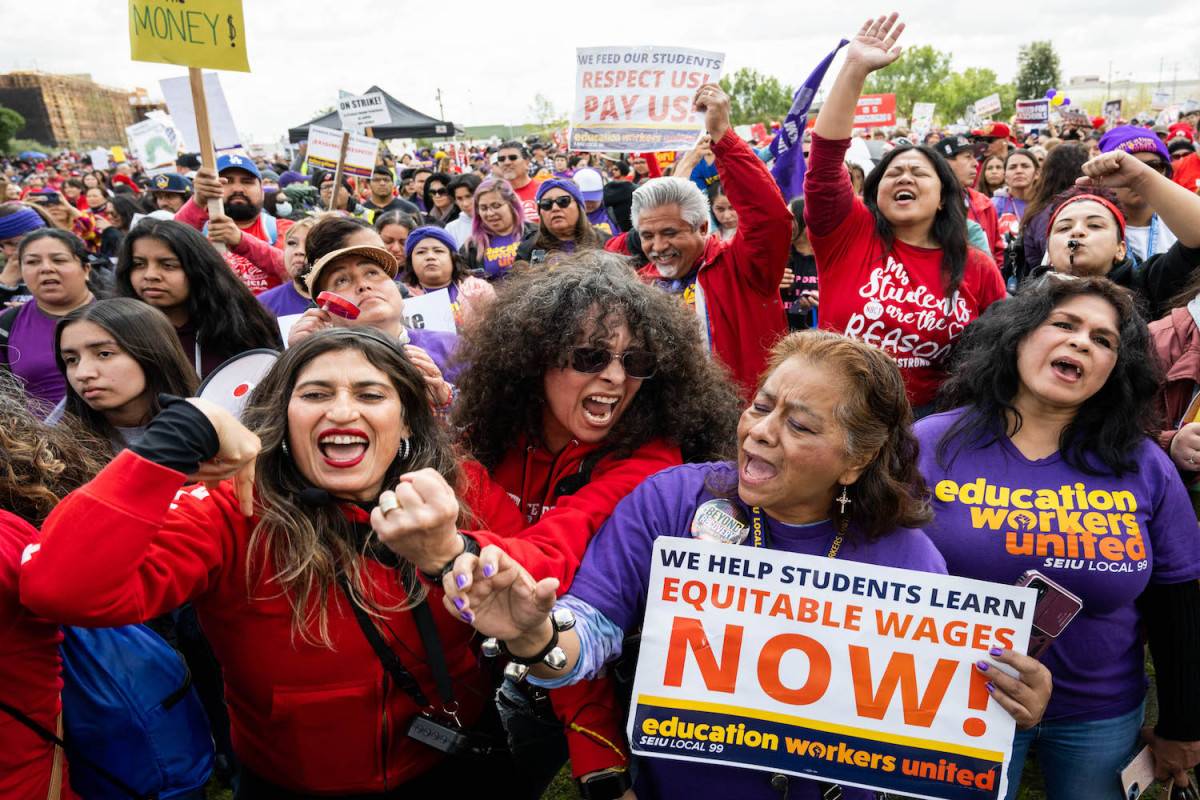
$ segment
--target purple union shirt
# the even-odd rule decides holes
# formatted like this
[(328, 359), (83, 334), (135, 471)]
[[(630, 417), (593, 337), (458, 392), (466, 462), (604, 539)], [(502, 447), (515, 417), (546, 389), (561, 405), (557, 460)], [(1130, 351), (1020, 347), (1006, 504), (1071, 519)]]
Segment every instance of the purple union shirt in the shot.
[(935, 521), (925, 529), (946, 560), (950, 574), (1012, 585), (1026, 570), (1035, 569), (1082, 598), (1083, 608), (1041, 659), (1053, 675), (1054, 687), (1044, 719), (1084, 721), (1117, 717), (1135, 709), (1145, 696), (1144, 651), (1135, 601), (1148, 585), (1179, 583), (1200, 577), (1200, 528), (1177, 471), (1159, 447), (1146, 438), (1133, 454), (1140, 471), (1123, 475), (1089, 475), (1067, 465), (1059, 453), (1037, 461), (1025, 458), (1007, 436), (986, 446), (957, 449), (955, 441), (947, 452), (948, 465), (939, 465), (936, 452), (939, 439), (961, 413), (962, 409), (925, 418), (914, 427), (921, 446), (919, 466), (934, 495)]

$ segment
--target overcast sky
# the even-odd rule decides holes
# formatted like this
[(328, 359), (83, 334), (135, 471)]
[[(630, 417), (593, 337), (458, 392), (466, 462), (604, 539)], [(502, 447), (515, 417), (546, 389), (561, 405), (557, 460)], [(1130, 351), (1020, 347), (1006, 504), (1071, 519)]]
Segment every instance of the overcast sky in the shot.
[[(420, 4), (387, 0), (244, 0), (251, 73), (222, 72), (221, 78), (237, 127), (251, 141), (270, 141), (334, 103), (339, 87), (358, 94), (374, 83), (417, 110), (439, 117), (436, 90), (441, 89), (446, 119), (467, 125), (531, 122), (529, 106), (540, 91), (565, 113), (573, 103), (576, 46), (645, 44), (679, 45), (726, 53), (727, 74), (745, 65), (797, 85), (841, 36), (851, 36), (866, 17), (889, 8), (856, 0), (833, 3), (787, 0), (754, 3), (738, 0), (609, 0), (599, 3), (492, 3), (479, 0), (426, 0)], [(1003, 82), (1014, 77), (1018, 45), (1034, 39), (1051, 39), (1061, 57), (1064, 80), (1087, 73), (1107, 78), (1111, 61), (1114, 77), (1156, 81), (1164, 58), (1163, 81), (1168, 87), (1177, 67), (1180, 80), (1200, 78), (1200, 51), (1195, 44), (1200, 25), (1200, 2), (1129, 3), (1110, 0), (1055, 0), (1034, 12), (1009, 3), (912, 3), (896, 6), (909, 26), (900, 43), (909, 46), (927, 44), (952, 53), (955, 70), (973, 66), (992, 68)], [(127, 3), (120, 0), (0, 0), (0, 72), (34, 69), (58, 73), (90, 72), (97, 82), (127, 90), (141, 85), (160, 100), (159, 79), (187, 74), (185, 68), (129, 60)]]

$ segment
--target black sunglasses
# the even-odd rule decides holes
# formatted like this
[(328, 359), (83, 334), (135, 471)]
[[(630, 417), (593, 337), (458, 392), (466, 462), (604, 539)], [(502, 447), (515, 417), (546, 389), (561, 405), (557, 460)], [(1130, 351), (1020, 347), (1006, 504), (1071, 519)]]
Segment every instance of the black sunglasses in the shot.
[(549, 211), (552, 207), (556, 205), (561, 209), (565, 209), (571, 205), (573, 199), (568, 195), (564, 195), (559, 197), (551, 199), (545, 198), (536, 202), (540, 211)]
[(585, 374), (596, 374), (602, 372), (614, 358), (619, 359), (627, 376), (631, 378), (643, 379), (652, 377), (657, 371), (656, 357), (654, 353), (642, 350), (629, 350), (619, 353), (613, 352), (603, 348), (587, 347), (573, 348), (570, 354), (570, 366), (574, 371)]
[(429, 193), (433, 196), (444, 196), (449, 194), (449, 190), (443, 187), (431, 189)]
[(508, 161), (515, 161), (519, 160), (523, 157), (518, 154), (512, 154), (508, 155), (497, 155), (497, 163)]
[(1166, 175), (1168, 171), (1168, 164), (1161, 159), (1155, 159), (1145, 162), (1150, 168), (1163, 175)]

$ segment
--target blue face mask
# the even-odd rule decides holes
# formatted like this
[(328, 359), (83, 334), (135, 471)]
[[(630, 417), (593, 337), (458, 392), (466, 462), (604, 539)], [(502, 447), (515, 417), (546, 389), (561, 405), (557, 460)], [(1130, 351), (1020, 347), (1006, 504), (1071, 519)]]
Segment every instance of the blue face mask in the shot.
[(293, 210), (292, 206), (288, 203), (276, 203), (276, 217), (289, 217)]

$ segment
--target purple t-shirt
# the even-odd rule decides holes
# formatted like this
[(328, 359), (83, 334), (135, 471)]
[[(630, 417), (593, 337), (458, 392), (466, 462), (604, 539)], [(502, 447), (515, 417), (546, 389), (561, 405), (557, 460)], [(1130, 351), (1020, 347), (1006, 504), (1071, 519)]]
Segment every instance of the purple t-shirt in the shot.
[(51, 411), (66, 396), (66, 380), (57, 367), (54, 351), (54, 330), (60, 318), (44, 314), (37, 306), (36, 301), (29, 301), (19, 308), (8, 342), (8, 348), (12, 374), (22, 382), (31, 410), (43, 417)]
[(605, 207), (602, 205), (594, 211), (587, 214), (588, 219), (593, 228), (611, 238), (621, 232), (619, 228), (609, 215)]
[(522, 230), (516, 228), (507, 235), (490, 237), (488, 246), (483, 253), (479, 262), (485, 271), (489, 280), (500, 278), (506, 275), (510, 269), (515, 259), (515, 255), (522, 238)]
[(1142, 441), (1133, 455), (1140, 471), (1122, 476), (1086, 474), (1067, 465), (1058, 453), (1037, 462), (1024, 457), (1007, 436), (983, 448), (971, 447), (958, 452), (954, 441), (947, 452), (948, 466), (940, 466), (936, 454), (938, 441), (963, 410), (924, 417), (914, 428), (920, 443), (920, 467), (934, 495), (935, 520), (926, 530), (945, 557), (950, 574), (1012, 585), (1026, 570), (1036, 569), (1083, 599), (1083, 608), (1041, 659), (1053, 675), (1054, 685), (1045, 720), (1094, 720), (1121, 716), (1137, 707), (1145, 696), (1144, 651), (1135, 601), (1148, 585), (1180, 583), (1200, 577), (1200, 528), (1178, 473), (1163, 451), (1148, 438)]
[[(641, 624), (645, 609), (654, 539), (660, 536), (689, 537), (693, 513), (703, 503), (716, 497), (708, 483), (736, 485), (736, 465), (730, 462), (674, 466), (651, 476), (621, 502), (590, 544), (569, 593), (591, 605), (628, 633)], [(780, 793), (770, 787), (770, 772), (653, 758), (641, 759), (634, 791), (639, 798), (670, 797), (710, 797), (779, 799)], [(837, 556), (847, 560), (945, 574), (945, 562), (925, 534), (918, 530), (900, 529), (870, 545), (852, 532)], [(824, 555), (834, 529), (832, 520), (803, 526), (786, 525), (766, 516), (772, 549), (814, 555)], [(790, 779), (789, 799), (815, 800), (819, 797), (815, 782), (795, 777)], [(844, 786), (845, 800), (864, 800), (875, 797), (873, 792)], [(748, 536), (741, 546), (753, 547), (753, 538)]]
[(294, 282), (291, 281), (261, 293), (257, 297), (259, 302), (277, 317), (300, 314), (309, 308), (311, 301), (296, 290)]

